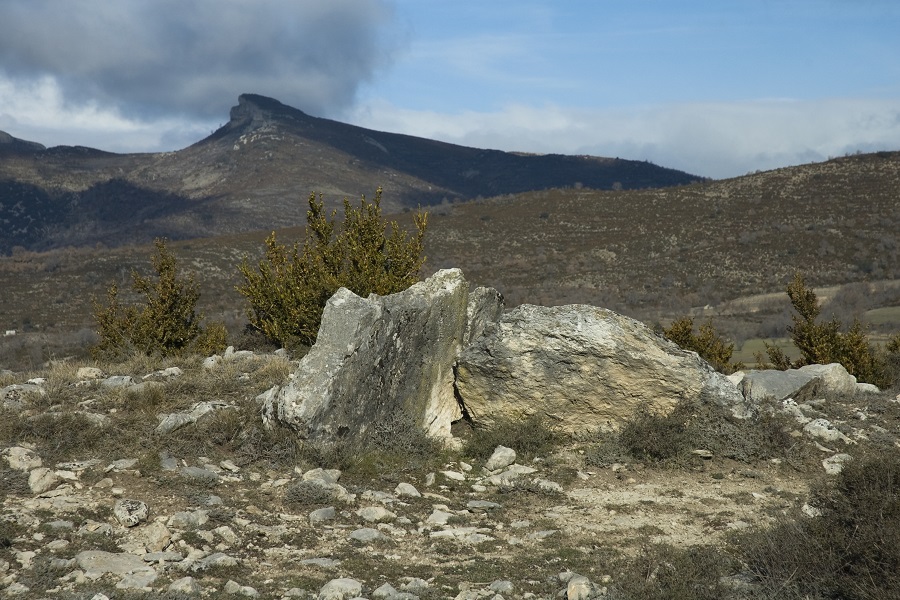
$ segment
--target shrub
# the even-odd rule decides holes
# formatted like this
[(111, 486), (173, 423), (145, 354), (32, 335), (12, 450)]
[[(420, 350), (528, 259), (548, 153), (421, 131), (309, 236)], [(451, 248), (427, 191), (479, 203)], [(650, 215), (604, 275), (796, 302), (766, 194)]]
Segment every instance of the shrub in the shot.
[(893, 449), (858, 457), (849, 462), (831, 485), (821, 485), (813, 489), (810, 504), (822, 511), (822, 516), (811, 518), (798, 515), (783, 519), (772, 528), (749, 535), (738, 543), (749, 570), (768, 591), (777, 591), (787, 597), (829, 597), (853, 599), (893, 598), (900, 587), (900, 491), (900, 452)]
[(165, 240), (158, 238), (155, 242), (156, 254), (150, 259), (157, 279), (132, 272), (133, 290), (147, 299), (141, 306), (122, 306), (119, 301), (119, 287), (113, 283), (108, 290), (106, 307), (94, 301), (94, 316), (98, 326), (99, 343), (90, 349), (93, 358), (109, 360), (120, 359), (134, 352), (149, 355), (169, 356), (183, 353), (196, 347), (204, 352), (224, 348), (224, 327), (214, 326), (205, 331), (200, 324), (202, 317), (195, 312), (199, 295), (198, 286), (192, 275), (185, 279), (179, 278), (177, 260), (167, 249)]
[(518, 461), (527, 460), (551, 452), (561, 441), (561, 437), (546, 417), (539, 414), (533, 414), (522, 420), (498, 419), (488, 427), (474, 427), (463, 449), (465, 455), (480, 461), (486, 461), (498, 445), (509, 447), (516, 451)]
[(419, 271), (424, 261), (422, 254), (428, 214), (422, 213), (415, 216), (416, 234), (411, 236), (401, 230), (396, 222), (385, 223), (382, 217), (380, 205), (382, 191), (379, 187), (371, 204), (363, 195), (359, 208), (353, 208), (348, 200), (344, 199), (344, 220), (338, 233), (335, 220), (336, 210), (329, 216), (325, 213), (323, 200), (310, 194), (307, 216), (306, 239), (301, 247), (297, 242), (291, 250), (279, 243), (274, 232), (265, 241), (265, 257), (253, 268), (246, 259), (238, 267), (245, 280), (237, 289), (250, 303), (249, 322), (269, 338), (285, 345), (312, 345), (315, 341), (325, 304), (338, 288), (345, 287), (362, 297), (373, 293), (384, 295), (401, 291), (419, 280)]
[(780, 349), (766, 344), (766, 351), (770, 362), (778, 369), (795, 368), (809, 364), (819, 364), (840, 363), (860, 381), (886, 387), (891, 384), (884, 357), (869, 342), (858, 319), (844, 332), (842, 322), (835, 317), (826, 322), (816, 322), (822, 310), (813, 289), (807, 288), (801, 274), (797, 273), (787, 288), (787, 294), (796, 313), (792, 315), (793, 325), (788, 327), (793, 343), (801, 353), (801, 358), (792, 363)]
[(669, 327), (662, 330), (664, 336), (681, 347), (695, 352), (721, 373), (728, 374), (732, 373), (743, 368), (742, 363), (732, 363), (731, 359), (735, 344), (729, 343), (720, 336), (713, 326), (710, 320), (700, 326), (698, 335), (694, 333), (694, 326), (693, 319), (685, 316), (674, 321)]

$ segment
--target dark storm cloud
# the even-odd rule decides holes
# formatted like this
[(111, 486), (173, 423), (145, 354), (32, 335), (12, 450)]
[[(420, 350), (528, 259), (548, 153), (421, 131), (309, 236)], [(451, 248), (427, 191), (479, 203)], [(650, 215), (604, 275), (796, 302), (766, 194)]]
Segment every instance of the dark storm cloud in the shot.
[(224, 117), (242, 91), (269, 95), (314, 114), (326, 114), (350, 105), (360, 84), (372, 78), (375, 71), (391, 59), (385, 28), (390, 24), (391, 10), (382, 0), (84, 0), (3, 0), (0, 4), (0, 75), (23, 82), (50, 75), (56, 79), (69, 102), (91, 101), (118, 107), (124, 114), (138, 116), (181, 114), (204, 118)]

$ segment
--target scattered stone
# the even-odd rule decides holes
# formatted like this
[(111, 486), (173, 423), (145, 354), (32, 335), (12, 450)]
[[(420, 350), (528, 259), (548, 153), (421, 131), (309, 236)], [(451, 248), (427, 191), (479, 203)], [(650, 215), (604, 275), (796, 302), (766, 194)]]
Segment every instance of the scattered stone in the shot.
[(408, 483), (402, 482), (395, 487), (394, 493), (399, 496), (416, 497), (421, 497), (421, 493), (412, 485)]
[(467, 508), (478, 511), (482, 511), (485, 512), (501, 508), (500, 504), (494, 502), (483, 500), (472, 500), (467, 503)]
[(370, 506), (359, 509), (356, 514), (364, 520), (368, 522), (378, 523), (385, 522), (391, 522), (395, 520), (397, 516), (396, 514), (382, 507), (374, 506)]
[(133, 527), (147, 519), (149, 515), (149, 508), (147, 504), (139, 500), (123, 499), (119, 499), (114, 503), (113, 513), (118, 522), (126, 527)]
[(241, 562), (233, 557), (221, 552), (217, 552), (199, 560), (192, 566), (192, 570), (196, 572), (205, 570), (216, 567), (232, 567), (237, 565)]
[(513, 484), (515, 480), (524, 475), (535, 473), (537, 469), (523, 465), (513, 464), (506, 470), (498, 474), (492, 475), (484, 480), (485, 483), (496, 486), (509, 486)]
[(813, 437), (829, 442), (841, 441), (849, 445), (855, 443), (832, 425), (828, 420), (819, 418), (811, 421), (804, 426), (804, 432)]
[(27, 472), (42, 466), (42, 459), (32, 449), (19, 446), (15, 446), (4, 449), (2, 453), (11, 468), (20, 471)]
[(106, 376), (101, 369), (94, 367), (79, 367), (76, 372), (76, 378), (80, 380), (97, 380), (102, 379)]
[(309, 522), (311, 526), (335, 519), (336, 514), (335, 507), (326, 507), (312, 511), (309, 515)]
[(459, 472), (450, 470), (445, 470), (440, 472), (446, 478), (455, 481), (465, 481), (465, 475)]
[(157, 576), (156, 571), (150, 570), (150, 571), (130, 573), (117, 583), (115, 587), (118, 589), (133, 589), (145, 591), (150, 591), (150, 585), (156, 580)]
[(189, 410), (177, 413), (164, 413), (157, 416), (160, 422), (156, 429), (157, 433), (162, 435), (170, 433), (185, 426), (197, 422), (201, 417), (219, 410), (232, 407), (227, 402), (219, 401), (203, 401), (194, 404)]
[(196, 481), (202, 485), (212, 485), (218, 482), (219, 478), (219, 475), (213, 471), (207, 468), (201, 467), (188, 466), (179, 468), (179, 472), (183, 477)]
[(370, 543), (377, 540), (386, 539), (386, 537), (379, 530), (371, 528), (360, 528), (350, 533), (348, 537), (352, 540), (364, 543)]
[(443, 526), (445, 525), (450, 521), (448, 520), (455, 516), (451, 513), (443, 510), (438, 509), (434, 509), (432, 513), (426, 520), (426, 524), (430, 525)]
[(258, 596), (259, 592), (251, 586), (243, 586), (232, 580), (229, 580), (223, 588), (225, 593), (230, 594), (234, 594), (252, 597)]
[(136, 384), (131, 376), (111, 376), (102, 380), (100, 386), (106, 388), (111, 389), (128, 388)]
[(202, 591), (201, 586), (197, 583), (193, 577), (187, 576), (173, 581), (167, 588), (169, 592), (178, 593), (189, 595), (200, 595)]
[(78, 553), (75, 557), (78, 566), (83, 569), (88, 579), (96, 579), (105, 574), (109, 573), (117, 575), (127, 575), (139, 573), (151, 573), (155, 574), (155, 570), (144, 562), (140, 556), (127, 553), (113, 553), (96, 550), (89, 550)]
[(55, 487), (59, 482), (59, 477), (51, 469), (44, 467), (39, 467), (32, 470), (29, 474), (28, 483), (29, 487), (34, 494), (41, 494)]
[(514, 449), (500, 445), (496, 447), (491, 456), (486, 463), (484, 468), (488, 471), (496, 471), (507, 467), (515, 463), (516, 457), (516, 453)]
[(853, 458), (848, 454), (840, 453), (827, 458), (822, 461), (823, 467), (827, 475), (838, 475), (843, 469), (844, 464)]
[(167, 523), (168, 527), (172, 527), (180, 529), (191, 530), (197, 529), (201, 527), (209, 521), (209, 512), (206, 510), (199, 509), (194, 511), (185, 511), (177, 512), (170, 516)]
[(580, 575), (575, 575), (568, 579), (566, 590), (566, 596), (567, 600), (588, 600), (594, 594), (594, 586), (588, 578)]
[(348, 600), (360, 597), (362, 593), (362, 585), (358, 580), (347, 578), (338, 578), (330, 581), (323, 586), (319, 592), (318, 596), (318, 600)]
[(511, 594), (514, 590), (514, 585), (512, 581), (506, 580), (496, 580), (490, 584), (489, 589), (499, 594)]
[(21, 411), (27, 406), (29, 394), (36, 394), (45, 395), (46, 391), (41, 386), (34, 384), (13, 384), (0, 389), (0, 405), (3, 409), (15, 411)]
[(112, 462), (106, 467), (105, 472), (119, 472), (131, 470), (137, 465), (139, 459), (121, 459)]

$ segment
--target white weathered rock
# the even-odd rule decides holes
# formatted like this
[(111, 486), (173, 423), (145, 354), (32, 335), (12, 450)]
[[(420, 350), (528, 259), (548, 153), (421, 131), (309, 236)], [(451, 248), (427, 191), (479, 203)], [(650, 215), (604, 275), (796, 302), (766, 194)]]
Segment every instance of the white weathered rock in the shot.
[(126, 527), (133, 527), (147, 519), (149, 515), (149, 508), (147, 504), (142, 501), (129, 499), (120, 499), (115, 502), (113, 509), (113, 514), (120, 524)]
[(365, 543), (369, 543), (378, 540), (386, 538), (379, 530), (371, 528), (360, 528), (350, 533), (348, 537), (352, 540)]
[(803, 429), (809, 436), (829, 442), (841, 441), (847, 444), (855, 443), (832, 425), (828, 420), (819, 418), (811, 421), (805, 425)]
[(118, 575), (128, 575), (136, 573), (155, 573), (154, 569), (146, 564), (139, 556), (127, 553), (113, 553), (96, 550), (82, 551), (74, 557), (80, 568), (84, 570), (87, 579), (95, 579), (107, 573)]
[(106, 378), (101, 381), (101, 386), (105, 388), (115, 389), (120, 388), (126, 388), (135, 385), (134, 379), (130, 376), (117, 375), (119, 376), (111, 376)]
[(187, 576), (173, 581), (167, 588), (169, 592), (178, 593), (189, 595), (200, 595), (203, 590), (193, 577)]
[(225, 585), (223, 589), (226, 594), (241, 595), (249, 597), (254, 597), (259, 595), (259, 592), (254, 588), (250, 586), (243, 586), (232, 580), (229, 580)]
[(496, 447), (491, 456), (486, 463), (484, 468), (489, 471), (494, 471), (505, 468), (512, 464), (516, 461), (516, 453), (514, 449), (500, 445)]
[(391, 511), (379, 506), (367, 506), (356, 511), (357, 516), (368, 522), (377, 523), (394, 521), (397, 517), (397, 515)]
[(421, 497), (421, 493), (412, 485), (408, 483), (402, 482), (395, 487), (394, 493), (399, 496), (416, 497)]
[(29, 474), (28, 483), (29, 487), (34, 494), (41, 494), (55, 487), (60, 482), (59, 478), (52, 469), (44, 467), (39, 467), (32, 470)]
[(837, 363), (825, 365), (807, 365), (797, 369), (789, 369), (785, 371), (773, 370), (751, 370), (744, 373), (739, 385), (747, 399), (756, 403), (770, 397), (780, 401), (790, 398), (799, 403), (807, 402), (823, 394), (830, 393), (851, 396), (857, 392), (858, 385), (855, 377), (849, 374), (843, 366)]
[(13, 384), (0, 389), (0, 406), (4, 409), (18, 411), (24, 409), (27, 404), (29, 394), (36, 394), (45, 395), (46, 391), (41, 386), (34, 384)]
[(334, 507), (326, 507), (311, 511), (308, 517), (310, 525), (314, 525), (335, 519), (336, 512)]
[[(453, 386), (453, 367), (461, 350), (468, 325), (469, 287), (459, 269), (443, 270), (402, 292), (382, 297), (373, 294), (364, 300), (343, 287), (337, 291), (325, 307), (316, 344), (301, 361), (291, 383), (264, 401), (264, 419), (282, 421), (297, 431), (302, 437), (327, 441), (363, 435), (373, 423), (394, 418), (399, 414), (408, 415), (431, 436), (450, 438), (450, 423), (462, 417)], [(485, 312), (472, 307), (473, 315)]]
[(27, 472), (42, 466), (42, 459), (32, 449), (18, 446), (13, 446), (2, 451), (2, 454), (9, 464), (10, 468), (21, 471)]
[(104, 372), (100, 369), (95, 367), (79, 367), (76, 372), (76, 378), (80, 380), (96, 380), (103, 379), (105, 376)]
[(348, 600), (360, 597), (362, 593), (362, 585), (358, 580), (347, 578), (338, 578), (330, 581), (321, 588), (318, 595), (318, 600)]
[(484, 333), (461, 353), (457, 371), (457, 388), (466, 412), (477, 423), (489, 424), (498, 419), (519, 420), (535, 413), (544, 415), (568, 432), (579, 432), (615, 428), (633, 415), (638, 408), (645, 408), (664, 413), (672, 409), (679, 398), (708, 400), (729, 407), (736, 416), (746, 416), (747, 408), (739, 389), (694, 353), (683, 350), (637, 321), (598, 307), (577, 305), (556, 307), (521, 305), (502, 316), (498, 323), (485, 328)]
[(842, 471), (845, 463), (852, 460), (852, 456), (848, 454), (840, 453), (827, 458), (822, 461), (823, 467), (827, 475), (837, 475)]
[(176, 413), (166, 413), (158, 415), (160, 422), (156, 429), (156, 434), (166, 434), (185, 426), (197, 422), (200, 418), (217, 410), (230, 408), (230, 405), (226, 402), (214, 400), (212, 401), (202, 401), (194, 404), (189, 410)]

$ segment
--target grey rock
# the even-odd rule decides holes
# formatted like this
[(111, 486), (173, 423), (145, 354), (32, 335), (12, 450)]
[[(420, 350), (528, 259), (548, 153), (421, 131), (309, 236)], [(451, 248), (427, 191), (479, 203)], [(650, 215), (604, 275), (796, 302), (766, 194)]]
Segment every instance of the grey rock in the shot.
[(514, 449), (500, 445), (496, 447), (491, 456), (486, 463), (484, 468), (489, 471), (494, 471), (505, 468), (516, 462), (516, 453)]
[(197, 510), (193, 511), (182, 511), (172, 514), (166, 523), (170, 527), (187, 530), (199, 528), (209, 521), (208, 511), (204, 510)]
[(259, 595), (259, 592), (254, 588), (250, 586), (243, 586), (232, 580), (229, 580), (224, 587), (224, 592), (228, 594), (239, 595), (250, 597), (254, 597)]
[(334, 507), (326, 507), (312, 511), (308, 516), (310, 525), (314, 525), (332, 520), (336, 517), (336, 512)]
[(4, 409), (15, 411), (23, 410), (27, 406), (28, 400), (28, 396), (32, 394), (38, 394), (42, 395), (46, 394), (45, 390), (40, 386), (35, 384), (13, 384), (0, 389), (0, 405)]
[(430, 587), (429, 582), (420, 578), (414, 577), (410, 577), (400, 586), (402, 590), (414, 593), (421, 593)]
[(141, 572), (131, 573), (127, 575), (116, 584), (115, 588), (124, 590), (133, 589), (142, 590), (149, 589), (149, 587), (157, 578), (155, 571), (149, 571), (147, 572)]
[(167, 588), (169, 592), (191, 595), (197, 595), (201, 594), (202, 590), (201, 586), (196, 581), (193, 577), (187, 576), (173, 581)]
[(506, 580), (496, 580), (490, 584), (489, 588), (490, 590), (500, 594), (511, 594), (514, 589), (514, 585), (512, 581)]
[(193, 564), (192, 569), (194, 571), (202, 571), (216, 567), (230, 567), (238, 565), (240, 562), (238, 559), (221, 552), (217, 552), (202, 559)]
[(408, 483), (402, 482), (395, 487), (394, 493), (399, 496), (416, 497), (421, 497), (421, 493), (412, 485)]
[(76, 372), (76, 378), (80, 380), (96, 380), (103, 379), (105, 376), (104, 372), (100, 369), (95, 367), (79, 367)]
[(206, 468), (189, 466), (180, 468), (179, 471), (182, 476), (188, 479), (192, 479), (204, 484), (215, 484), (219, 479), (218, 474)]
[(338, 578), (330, 581), (321, 588), (318, 595), (318, 600), (348, 600), (359, 597), (362, 593), (362, 585), (358, 580), (347, 578)]
[(138, 464), (138, 459), (128, 458), (130, 459), (120, 459), (112, 462), (106, 467), (105, 472), (118, 472), (130, 470), (134, 468)]
[(586, 577), (579, 575), (575, 575), (568, 580), (566, 590), (566, 600), (588, 600), (593, 595), (594, 587), (590, 580)]
[(352, 540), (364, 543), (369, 543), (378, 540), (385, 539), (385, 536), (379, 530), (371, 528), (360, 528), (350, 533), (348, 537)]
[(111, 389), (122, 388), (126, 388), (135, 385), (134, 379), (130, 376), (125, 376), (119, 375), (105, 378), (101, 382), (102, 387)]
[(179, 562), (183, 560), (184, 558), (182, 554), (178, 552), (149, 552), (141, 556), (145, 562), (152, 563)]
[(521, 305), (505, 314), (461, 353), (457, 370), (457, 388), (466, 413), (477, 423), (489, 425), (498, 419), (518, 420), (533, 414), (545, 415), (565, 431), (580, 433), (616, 427), (631, 417), (639, 407), (665, 413), (672, 409), (679, 398), (705, 400), (728, 407), (737, 416), (746, 416), (748, 408), (738, 388), (694, 353), (682, 349), (637, 321), (601, 308), (579, 305), (552, 307)]
[(113, 509), (113, 514), (120, 524), (126, 527), (133, 527), (147, 519), (149, 515), (149, 508), (147, 504), (139, 500), (125, 499), (120, 499), (115, 502)]
[[(266, 421), (279, 420), (293, 428), (304, 438), (331, 441), (340, 438), (363, 436), (372, 424), (406, 414), (430, 435), (441, 438), (450, 438), (450, 424), (462, 416), (453, 387), (453, 366), (462, 347), (468, 325), (469, 287), (459, 269), (443, 270), (402, 292), (382, 297), (372, 294), (366, 300), (343, 288), (338, 290), (325, 307), (316, 344), (301, 361), (292, 382), (264, 401), (263, 414)], [(482, 314), (473, 307), (472, 314)]]
[(426, 524), (430, 525), (443, 526), (447, 524), (450, 519), (454, 517), (452, 513), (438, 509), (434, 509), (430, 516), (426, 520)]
[(754, 370), (743, 373), (739, 384), (746, 398), (754, 402), (758, 402), (768, 397), (781, 401), (790, 398), (799, 403), (807, 402), (826, 393), (842, 394), (851, 396), (858, 390), (856, 378), (848, 373), (844, 367), (836, 362), (828, 365), (807, 365), (798, 369), (789, 369), (785, 371), (773, 370)]
[(337, 483), (341, 475), (341, 471), (336, 469), (330, 469), (314, 468), (303, 473), (302, 478), (303, 481), (313, 481), (328, 485)]
[(827, 475), (837, 475), (842, 471), (845, 463), (852, 460), (852, 456), (844, 453), (838, 453), (827, 458), (822, 461), (823, 467)]
[(146, 564), (140, 556), (127, 553), (113, 553), (96, 550), (79, 552), (75, 557), (78, 566), (85, 571), (85, 576), (91, 579), (95, 579), (105, 574), (126, 575), (137, 573), (155, 573), (154, 569)]
[(467, 503), (467, 508), (474, 510), (481, 511), (488, 511), (495, 510), (501, 508), (500, 504), (494, 502), (483, 500), (472, 500)]
[(59, 477), (51, 469), (44, 467), (39, 467), (30, 471), (28, 481), (29, 487), (34, 494), (41, 494), (55, 487), (59, 482)]
[(805, 425), (803, 429), (809, 436), (820, 439), (827, 442), (841, 441), (848, 444), (853, 443), (849, 438), (837, 429), (826, 419), (819, 418), (811, 421)]
[(32, 449), (18, 446), (14, 446), (1, 451), (4, 457), (11, 468), (17, 470), (27, 472), (42, 466), (42, 459)]
[(376, 523), (385, 522), (390, 522), (396, 519), (397, 515), (383, 507), (375, 506), (367, 506), (356, 511), (357, 516), (368, 522)]
[(160, 422), (156, 429), (157, 434), (166, 434), (196, 422), (202, 417), (221, 409), (230, 408), (230, 406), (227, 402), (219, 401), (203, 401), (194, 404), (189, 410), (176, 413), (166, 413), (158, 415)]

